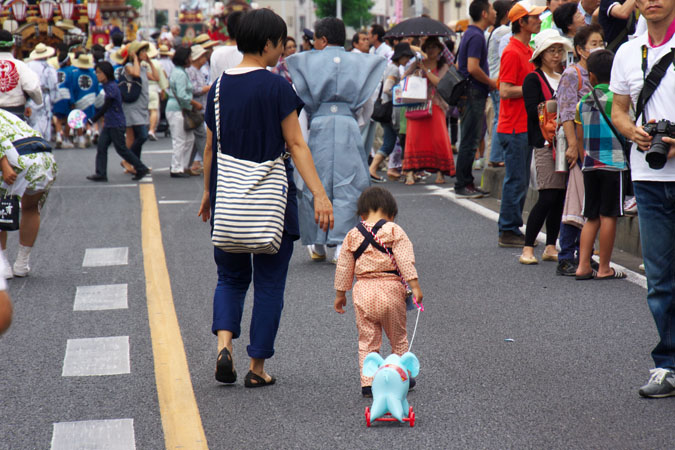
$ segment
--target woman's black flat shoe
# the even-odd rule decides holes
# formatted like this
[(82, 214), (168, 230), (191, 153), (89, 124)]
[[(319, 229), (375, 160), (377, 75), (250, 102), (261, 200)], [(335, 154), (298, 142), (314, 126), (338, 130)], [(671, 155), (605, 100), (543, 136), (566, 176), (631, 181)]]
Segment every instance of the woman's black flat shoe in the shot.
[(231, 354), (226, 347), (221, 350), (219, 354), (217, 362), (217, 368), (215, 374), (216, 380), (222, 383), (233, 383), (237, 380), (237, 375), (236, 371), (233, 366), (233, 362)]
[(276, 383), (276, 378), (272, 376), (270, 381), (267, 381), (263, 378), (259, 376), (251, 371), (249, 371), (246, 376), (244, 381), (245, 387), (250, 388), (262, 387), (272, 385)]

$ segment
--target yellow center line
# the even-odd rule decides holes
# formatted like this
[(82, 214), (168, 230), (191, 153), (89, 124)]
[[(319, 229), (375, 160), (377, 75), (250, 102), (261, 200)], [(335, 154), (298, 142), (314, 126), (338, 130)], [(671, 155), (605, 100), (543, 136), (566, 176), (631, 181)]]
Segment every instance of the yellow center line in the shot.
[(142, 232), (142, 245), (145, 271), (148, 312), (152, 343), (157, 390), (166, 448), (171, 449), (208, 449), (207, 443), (194, 393), (179, 325), (175, 310), (163, 244), (154, 184), (140, 184), (140, 189)]

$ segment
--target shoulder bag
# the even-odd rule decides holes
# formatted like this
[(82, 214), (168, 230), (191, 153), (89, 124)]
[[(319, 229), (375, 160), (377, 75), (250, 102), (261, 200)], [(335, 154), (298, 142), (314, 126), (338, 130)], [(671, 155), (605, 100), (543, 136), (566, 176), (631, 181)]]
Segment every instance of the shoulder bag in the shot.
[(392, 100), (385, 103), (382, 102), (382, 98), (383, 87), (385, 80), (383, 79), (381, 83), (379, 94), (376, 101), (374, 105), (373, 112), (371, 116), (372, 120), (380, 123), (385, 124), (391, 123), (392, 119), (393, 108), (393, 104)]
[(449, 69), (439, 82), (437, 86), (437, 92), (449, 106), (457, 106), (468, 97), (470, 82), (469, 78), (462, 75), (455, 64), (450, 64)]
[(236, 158), (221, 152), (219, 93), (222, 75), (217, 80), (214, 102), (217, 149), (217, 171), (216, 194), (213, 218), (212, 243), (221, 250), (233, 253), (275, 254), (279, 251), (283, 233), (288, 191), (288, 183), (286, 169), (284, 160), (290, 157), (290, 153), (284, 153), (275, 159), (260, 163)]
[(142, 90), (142, 81), (140, 77), (133, 77), (123, 72), (120, 78), (118, 85), (123, 103), (132, 103), (136, 102), (139, 98), (141, 94)]

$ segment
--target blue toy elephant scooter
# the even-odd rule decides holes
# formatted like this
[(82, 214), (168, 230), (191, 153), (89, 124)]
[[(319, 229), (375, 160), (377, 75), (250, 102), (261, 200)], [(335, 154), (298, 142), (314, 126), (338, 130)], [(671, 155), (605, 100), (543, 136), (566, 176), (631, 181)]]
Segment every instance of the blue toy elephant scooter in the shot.
[[(415, 423), (415, 414), (412, 407), (408, 405), (407, 396), (410, 381), (410, 377), (416, 377), (419, 372), (419, 361), (413, 353), (407, 352), (400, 357), (394, 354), (390, 355), (384, 360), (379, 353), (374, 352), (367, 355), (363, 365), (363, 375), (373, 377), (372, 390), (373, 399), (372, 408), (366, 407), (365, 414), (367, 427), (371, 427), (371, 421), (390, 421), (409, 422), (411, 428)], [(403, 416), (407, 410), (407, 417)]]

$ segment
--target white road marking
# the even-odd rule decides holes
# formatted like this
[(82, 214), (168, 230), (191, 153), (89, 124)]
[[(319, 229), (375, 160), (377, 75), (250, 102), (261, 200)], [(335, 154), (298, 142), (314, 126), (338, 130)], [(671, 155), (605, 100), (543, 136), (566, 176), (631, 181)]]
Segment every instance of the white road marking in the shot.
[(116, 419), (112, 420), (97, 420), (53, 423), (53, 433), (51, 445), (51, 450), (95, 449), (118, 450), (132, 450), (136, 449), (133, 419)]
[(80, 185), (76, 185), (54, 186), (50, 189), (74, 189), (99, 188), (122, 188), (135, 187), (139, 186), (135, 183), (125, 184), (118, 184), (96, 183), (90, 183), (92, 184)]
[(196, 203), (200, 203), (200, 201), (194, 200), (160, 200), (159, 199), (158, 204), (185, 204)]
[(128, 284), (114, 284), (111, 285), (77, 286), (73, 310), (76, 311), (89, 311), (119, 309), (128, 309)]
[(68, 339), (63, 366), (62, 376), (98, 376), (126, 374), (130, 373), (129, 342), (129, 336), (118, 336), (114, 337), (107, 337), (76, 339)]
[[(497, 222), (499, 217), (498, 213), (487, 208), (468, 199), (458, 199), (455, 195), (454, 191), (451, 191), (447, 188), (442, 188), (438, 186), (425, 186), (426, 189), (463, 207), (469, 210), (493, 221)], [(626, 280), (643, 288), (647, 289), (646, 277), (621, 265), (612, 262), (612, 266), (628, 275)], [(546, 243), (546, 233), (540, 232), (536, 240), (544, 244)], [(524, 226), (520, 228), (524, 233)], [(594, 259), (598, 259), (594, 255)]]
[(143, 151), (143, 155), (150, 154), (173, 154), (173, 150), (171, 149), (167, 149), (163, 150), (155, 150)]
[(170, 167), (163, 167), (161, 168), (153, 169), (153, 173), (158, 172), (168, 172), (170, 169)]
[(118, 265), (128, 265), (128, 247), (118, 247), (116, 248), (92, 248), (86, 249), (82, 267), (98, 267)]
[(141, 183), (151, 183), (153, 182), (152, 175), (148, 174), (140, 180), (138, 181)]

